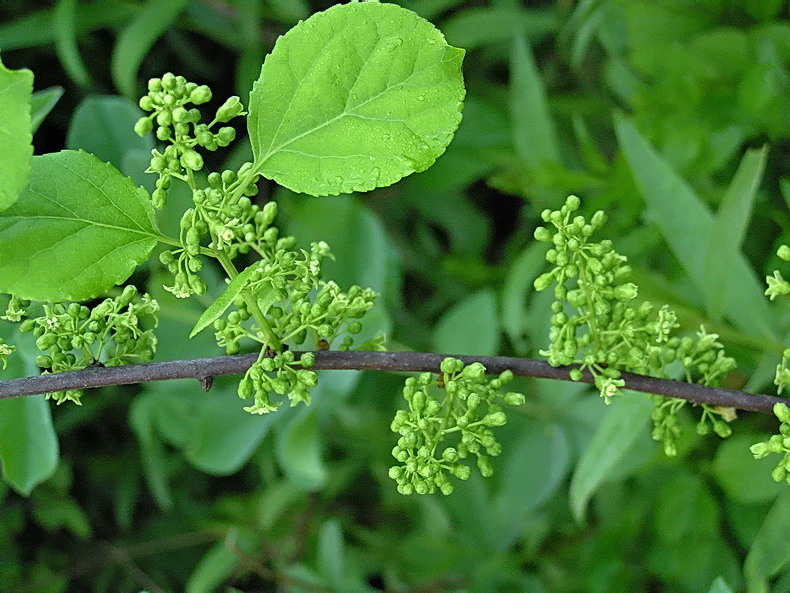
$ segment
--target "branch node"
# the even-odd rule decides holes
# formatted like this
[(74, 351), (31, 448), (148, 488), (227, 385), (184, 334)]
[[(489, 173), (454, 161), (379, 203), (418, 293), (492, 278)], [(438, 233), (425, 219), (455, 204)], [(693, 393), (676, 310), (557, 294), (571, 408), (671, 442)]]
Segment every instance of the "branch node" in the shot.
[(201, 387), (204, 392), (208, 392), (212, 388), (214, 380), (214, 376), (206, 376), (199, 379)]

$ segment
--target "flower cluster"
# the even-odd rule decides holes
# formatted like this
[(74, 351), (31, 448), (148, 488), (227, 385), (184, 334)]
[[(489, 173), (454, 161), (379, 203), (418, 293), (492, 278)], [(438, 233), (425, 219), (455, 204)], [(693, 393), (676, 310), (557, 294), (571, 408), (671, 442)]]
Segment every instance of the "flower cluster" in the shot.
[(750, 449), (756, 459), (763, 458), (770, 454), (782, 454), (783, 456), (779, 463), (773, 471), (772, 476), (775, 481), (779, 482), (785, 479), (790, 485), (790, 408), (786, 405), (782, 403), (775, 403), (773, 410), (775, 415), (781, 422), (779, 434), (773, 435), (769, 440), (752, 445)]
[[(542, 219), (552, 227), (538, 227), (534, 232), (535, 239), (552, 244), (545, 258), (554, 267), (534, 280), (535, 290), (545, 290), (555, 282), (549, 347), (541, 352), (553, 366), (578, 365), (568, 372), (572, 380), (580, 380), (585, 369), (593, 375), (596, 388), (608, 404), (624, 385), (620, 374), (625, 371), (661, 377), (669, 376), (669, 366), (684, 374), (687, 381), (715, 386), (735, 365), (734, 360), (726, 356), (716, 334), (707, 333), (703, 327), (695, 339), (688, 337), (678, 338), (672, 334), (678, 326), (676, 314), (666, 305), (656, 311), (650, 302), (635, 303), (638, 291), (637, 286), (628, 281), (631, 270), (626, 258), (614, 251), (611, 241), (591, 242), (591, 235), (605, 224), (607, 216), (600, 210), (588, 221), (582, 216), (573, 214), (580, 208), (580, 199), (571, 195), (558, 211), (543, 211)], [(671, 455), (676, 451), (675, 442), (680, 432), (677, 414), (686, 401), (658, 398), (654, 416), (654, 438), (664, 443), (665, 452)], [(721, 419), (730, 420), (732, 416), (730, 409), (703, 407), (703, 414), (698, 427), (698, 432), (707, 433), (711, 428), (721, 436), (729, 435), (729, 427)]]
[(311, 401), (309, 390), (317, 385), (317, 376), (315, 372), (310, 370), (315, 361), (315, 355), (311, 352), (303, 353), (297, 361), (294, 352), (288, 351), (270, 356), (263, 350), (258, 359), (246, 373), (239, 386), (239, 395), (244, 399), (254, 395), (254, 404), (243, 409), (248, 412), (258, 414), (264, 414), (278, 409), (281, 403), (272, 404), (269, 398), (270, 394), (287, 395), (293, 407), (300, 402), (310, 405)]
[[(82, 369), (95, 364), (110, 366), (151, 361), (156, 350), (157, 340), (152, 330), (157, 324), (159, 305), (145, 293), (139, 299), (135, 286), (127, 286), (119, 296), (106, 299), (91, 309), (78, 303), (64, 304), (42, 304), (43, 314), (38, 317), (32, 317), (21, 322), (20, 331), (24, 333), (32, 332), (36, 340), (36, 347), (44, 353), (36, 357), (36, 365), (50, 372), (62, 372)], [(82, 393), (79, 389), (62, 392), (47, 394), (59, 403), (69, 400), (79, 403)]]
[[(768, 286), (765, 293), (772, 301), (779, 296), (784, 296), (790, 294), (790, 282), (784, 279), (779, 270), (775, 270), (773, 276), (768, 276), (766, 279)], [(790, 384), (790, 348), (783, 350), (783, 355), (781, 360), (777, 367), (774, 382), (777, 386), (777, 390), (779, 394)], [(777, 255), (784, 261), (790, 261), (790, 246), (786, 245), (782, 245), (778, 250)]]
[(166, 193), (173, 177), (184, 180), (193, 172), (203, 169), (203, 157), (194, 149), (199, 146), (211, 150), (226, 146), (235, 139), (235, 129), (229, 126), (220, 127), (215, 133), (210, 129), (219, 123), (225, 123), (244, 112), (238, 97), (231, 97), (218, 109), (213, 120), (208, 124), (201, 123), (201, 111), (188, 105), (201, 105), (211, 100), (212, 92), (207, 86), (185, 81), (184, 77), (167, 73), (161, 77), (150, 79), (148, 85), (149, 93), (140, 99), (139, 104), (142, 109), (151, 113), (137, 121), (134, 132), (143, 137), (156, 127), (155, 134), (160, 141), (170, 142), (163, 151), (153, 150), (149, 171), (159, 175), (152, 197), (153, 205), (160, 210), (166, 204)]
[[(439, 491), (448, 496), (454, 488), (449, 475), (464, 480), (470, 476), (471, 468), (462, 462), (471, 455), (476, 456), (478, 469), (485, 478), (494, 473), (490, 458), (501, 454), (501, 448), (491, 428), (507, 423), (503, 404), (516, 406), (525, 403), (524, 395), (517, 393), (500, 394), (499, 390), (513, 378), (512, 372), (506, 370), (496, 378), (487, 379), (485, 366), (477, 362), (466, 366), (459, 359), (445, 358), (441, 364), (441, 373), (436, 380), (430, 372), (407, 379), (403, 394), (410, 409), (398, 411), (391, 425), (392, 431), (401, 435), (392, 453), (400, 464), (390, 468), (389, 476), (398, 482), (397, 490), (403, 494), (424, 494)], [(444, 442), (447, 437), (456, 437), (454, 446)], [(437, 397), (443, 391), (444, 397)]]
[[(299, 346), (309, 338), (316, 348), (336, 347), (349, 350), (353, 344), (353, 336), (363, 330), (360, 320), (375, 302), (376, 293), (355, 285), (345, 293), (333, 282), (321, 280), (322, 261), (332, 255), (326, 242), (313, 243), (308, 250), (297, 248), (295, 237), (283, 236), (273, 222), (277, 214), (277, 206), (273, 201), (260, 206), (252, 201), (258, 192), (259, 175), (252, 163), (245, 163), (236, 171), (210, 172), (203, 184), (194, 172), (204, 167), (198, 148), (213, 150), (225, 146), (234, 139), (233, 127), (221, 127), (215, 133), (211, 127), (245, 113), (237, 96), (228, 99), (208, 125), (200, 123), (200, 111), (188, 104), (199, 105), (211, 99), (211, 90), (167, 73), (162, 78), (149, 80), (149, 93), (139, 101), (142, 108), (153, 113), (139, 120), (135, 130), (142, 135), (151, 132), (156, 124), (156, 138), (169, 143), (163, 152), (154, 151), (149, 172), (159, 173), (159, 178), (153, 200), (161, 208), (172, 178), (183, 180), (191, 188), (193, 205), (181, 216), (179, 246), (161, 253), (160, 261), (174, 276), (174, 285), (165, 288), (180, 298), (206, 293), (207, 285), (200, 275), (204, 256), (217, 258), (227, 274), (234, 293), (227, 296), (221, 316), (213, 317), (216, 341), (229, 355), (240, 352), (243, 338), (260, 343), (261, 355), (239, 385), (240, 397), (254, 396), (256, 403), (247, 410), (254, 413), (265, 413), (278, 408), (269, 402), (269, 393), (288, 395), (292, 402), (309, 401), (309, 389), (315, 385), (315, 373), (306, 369), (313, 364), (303, 357), (296, 362), (287, 349), (290, 345)], [(260, 259), (240, 274), (233, 263), (239, 255), (253, 254)], [(383, 336), (365, 343), (366, 348), (379, 349), (383, 348)]]

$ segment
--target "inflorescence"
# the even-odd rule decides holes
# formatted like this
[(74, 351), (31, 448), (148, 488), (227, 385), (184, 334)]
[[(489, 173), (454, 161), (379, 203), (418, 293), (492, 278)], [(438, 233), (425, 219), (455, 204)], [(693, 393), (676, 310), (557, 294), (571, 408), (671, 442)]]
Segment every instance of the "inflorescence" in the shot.
[[(128, 285), (118, 297), (108, 298), (92, 308), (76, 303), (41, 304), (42, 314), (35, 318), (28, 313), (31, 303), (15, 297), (11, 298), (3, 319), (20, 323), (20, 331), (26, 333), (31, 332), (36, 339), (36, 347), (43, 353), (36, 358), (36, 364), (48, 372), (63, 372), (83, 369), (92, 365), (114, 366), (152, 361), (158, 342), (153, 330), (158, 324), (159, 304), (147, 294), (139, 296), (136, 287)], [(82, 393), (81, 389), (46, 394), (59, 404), (69, 400), (79, 404)]]
[[(391, 425), (392, 431), (401, 435), (392, 453), (400, 464), (390, 468), (389, 476), (398, 482), (397, 490), (402, 494), (443, 492), (447, 496), (455, 489), (448, 476), (464, 480), (469, 479), (471, 467), (462, 462), (474, 454), (479, 471), (485, 478), (493, 474), (490, 458), (499, 455), (502, 449), (491, 428), (504, 425), (507, 420), (503, 404), (517, 406), (524, 403), (525, 397), (519, 393), (499, 393), (500, 389), (513, 379), (512, 371), (504, 371), (497, 378), (489, 379), (482, 363), (473, 363), (467, 366), (459, 359), (445, 358), (441, 365), (441, 374), (435, 378), (430, 372), (407, 378), (403, 393), (409, 409), (398, 411)], [(444, 443), (447, 438), (453, 438), (453, 443)]]
[[(239, 277), (230, 311), (213, 321), (217, 342), (229, 355), (240, 352), (244, 338), (259, 343), (260, 356), (241, 381), (238, 394), (243, 398), (254, 397), (254, 403), (245, 410), (260, 414), (276, 410), (280, 404), (269, 401), (270, 394), (287, 395), (292, 404), (310, 401), (309, 390), (317, 384), (310, 356), (304, 354), (298, 361), (286, 348), (303, 344), (309, 339), (316, 349), (335, 347), (345, 351), (354, 345), (354, 336), (362, 331), (361, 319), (374, 304), (377, 293), (354, 285), (344, 293), (334, 282), (322, 280), (322, 263), (332, 256), (328, 245), (323, 241), (310, 244), (309, 250), (298, 249), (296, 237), (282, 235), (273, 223), (278, 211), (274, 201), (261, 206), (254, 203), (260, 177), (252, 163), (245, 163), (236, 171), (210, 172), (203, 183), (196, 173), (205, 167), (199, 149), (215, 150), (228, 145), (234, 138), (234, 129), (226, 125), (213, 132), (212, 127), (245, 113), (239, 97), (231, 97), (219, 108), (210, 124), (202, 124), (200, 110), (186, 107), (205, 103), (213, 97), (209, 89), (168, 73), (149, 82), (149, 93), (140, 100), (140, 107), (153, 113), (139, 120), (135, 129), (142, 136), (152, 131), (156, 123), (156, 137), (169, 145), (163, 151), (153, 150), (149, 171), (160, 175), (152, 199), (154, 207), (163, 208), (172, 177), (189, 184), (194, 205), (185, 211), (180, 222), (180, 247), (162, 252), (159, 260), (174, 275), (174, 285), (165, 288), (181, 299), (206, 292), (207, 286), (200, 274), (205, 256), (217, 258), (231, 281)], [(239, 275), (233, 260), (250, 254), (259, 259)], [(383, 349), (384, 336), (377, 336), (362, 345), (368, 349)]]
[[(636, 304), (638, 287), (628, 281), (631, 271), (626, 257), (617, 253), (609, 239), (594, 243), (590, 237), (607, 222), (603, 211), (596, 212), (588, 222), (583, 216), (573, 214), (580, 208), (580, 199), (571, 195), (559, 211), (543, 211), (542, 220), (550, 225), (536, 228), (534, 235), (537, 240), (552, 244), (545, 257), (554, 268), (535, 279), (535, 290), (545, 290), (555, 283), (549, 347), (541, 352), (553, 366), (577, 365), (568, 371), (571, 379), (580, 380), (585, 369), (593, 375), (596, 388), (607, 403), (620, 393), (624, 383), (620, 372), (625, 371), (660, 377), (682, 374), (686, 381), (716, 386), (735, 366), (734, 360), (726, 355), (716, 334), (707, 333), (702, 326), (695, 338), (674, 336), (678, 316), (666, 305), (657, 310), (647, 301)], [(656, 396), (655, 401), (653, 438), (662, 442), (667, 455), (676, 454), (676, 442), (681, 430), (677, 415), (687, 401)], [(704, 435), (712, 430), (723, 437), (731, 434), (727, 422), (734, 418), (734, 411), (728, 408), (717, 408), (703, 404), (697, 431)]]

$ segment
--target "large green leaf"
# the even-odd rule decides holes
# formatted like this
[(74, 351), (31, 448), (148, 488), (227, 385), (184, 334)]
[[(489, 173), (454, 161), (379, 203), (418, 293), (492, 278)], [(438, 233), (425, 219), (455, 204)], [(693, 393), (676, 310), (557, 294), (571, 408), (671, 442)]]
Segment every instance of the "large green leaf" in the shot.
[(613, 402), (612, 406), (583, 455), (573, 475), (570, 486), (570, 505), (575, 517), (581, 521), (590, 498), (600, 485), (617, 472), (618, 466), (639, 437), (647, 431), (648, 423), (653, 405), (644, 395), (631, 392), (626, 392)]
[(118, 89), (124, 94), (131, 97), (136, 94), (136, 85), (137, 73), (141, 64), (151, 48), (157, 40), (173, 23), (187, 4), (187, 0), (149, 0), (144, 7), (121, 33), (118, 37), (112, 56), (111, 67), (113, 79)]
[(790, 562), (790, 541), (787, 536), (790, 531), (790, 492), (785, 488), (768, 513), (745, 560), (744, 571), (747, 583), (747, 589), (749, 593), (767, 593), (771, 590), (767, 580)]
[[(619, 114), (614, 123), (620, 145), (625, 155), (642, 194), (667, 243), (701, 293), (705, 295), (705, 269), (706, 247), (709, 243), (714, 226), (714, 218), (710, 211), (683, 179), (670, 167), (642, 136), (634, 124)], [(750, 333), (757, 333), (767, 338), (775, 338), (776, 331), (772, 315), (763, 293), (763, 284), (743, 256), (739, 255), (732, 270), (724, 312), (739, 328)]]
[(303, 407), (293, 412), (288, 424), (280, 430), (276, 443), (276, 450), (279, 461), (287, 477), (295, 484), (302, 489), (308, 491), (318, 490), (325, 484), (329, 476), (328, 469), (322, 458), (322, 443), (317, 424), (316, 409)]
[(33, 85), (33, 73), (28, 70), (9, 70), (0, 61), (0, 111), (2, 118), (0, 125), (0, 211), (7, 208), (16, 201), (19, 193), (27, 184), (31, 166), (30, 164), (33, 152), (32, 142), (31, 109), (30, 105)]
[(140, 151), (145, 155), (146, 169), (154, 143), (151, 135), (141, 137), (132, 132), (136, 122), (143, 114), (140, 108), (129, 98), (117, 96), (89, 96), (82, 100), (77, 107), (70, 122), (66, 140), (66, 147), (75, 150), (81, 149), (91, 153), (100, 159), (110, 163), (120, 170), (124, 172), (124, 158), (133, 151)]
[[(0, 463), (4, 480), (20, 493), (29, 494), (35, 486), (52, 476), (56, 469), (59, 457), (59, 447), (48, 403), (43, 395), (0, 400)], [(33, 360), (38, 353), (31, 335), (21, 335), (15, 332), (11, 324), (0, 322), (0, 337), (17, 345), (18, 349), (10, 358), (8, 368), (0, 373), (2, 379), (20, 378), (33, 374), (35, 367)]]
[(2, 465), (4, 479), (20, 492), (27, 495), (35, 486), (49, 477), (56, 468), (59, 454), (58, 443), (54, 430), (47, 401), (42, 395), (0, 401), (0, 458)]
[(34, 92), (31, 98), (31, 127), (33, 134), (35, 132), (46, 117), (55, 106), (65, 91), (61, 86), (53, 86), (41, 91)]
[(737, 266), (740, 247), (750, 220), (753, 203), (764, 171), (767, 158), (767, 146), (759, 150), (749, 150), (744, 156), (715, 217), (709, 240), (705, 262), (706, 278), (706, 298), (709, 312), (714, 319), (719, 317), (724, 307), (727, 288), (730, 282), (731, 271)]
[(523, 161), (534, 168), (545, 162), (559, 163), (559, 150), (553, 121), (549, 113), (545, 89), (526, 37), (522, 34), (514, 37), (510, 66), (511, 71), (509, 92), (513, 137), (516, 152)]
[(251, 94), (248, 125), (257, 171), (294, 191), (318, 195), (335, 195), (387, 186), (416, 171), (426, 170), (444, 151), (460, 121), (464, 87), (460, 68), (465, 51), (449, 46), (436, 28), (413, 12), (391, 4), (369, 2), (338, 5), (310, 17), (280, 38), (265, 62)]
[(442, 316), (437, 324), (434, 339), (434, 347), (436, 351), (445, 354), (474, 355), (493, 355), (497, 353), (500, 339), (499, 319), (497, 313), (496, 300), (492, 290), (482, 290), (467, 297), (455, 305)]
[(145, 191), (137, 187), (113, 167), (84, 152), (63, 151), (34, 158), (30, 182), (15, 205), (0, 214), (0, 292), (15, 294), (23, 298), (44, 301), (87, 300), (101, 294), (128, 277), (136, 266), (147, 259), (160, 237), (153, 218), (153, 211)]
[(87, 68), (80, 55), (77, 43), (77, 31), (76, 27), (77, 13), (77, 0), (58, 0), (55, 6), (54, 16), (55, 48), (61, 63), (71, 79), (78, 85), (82, 87), (89, 87), (91, 80)]

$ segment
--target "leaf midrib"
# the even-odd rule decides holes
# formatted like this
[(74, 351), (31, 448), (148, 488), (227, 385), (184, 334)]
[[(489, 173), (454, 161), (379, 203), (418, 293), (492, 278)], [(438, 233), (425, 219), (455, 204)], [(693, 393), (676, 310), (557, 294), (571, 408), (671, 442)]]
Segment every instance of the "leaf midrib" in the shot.
[(100, 227), (112, 230), (133, 233), (152, 238), (159, 241), (164, 237), (148, 232), (143, 229), (139, 230), (127, 227), (123, 227), (76, 217), (54, 216), (38, 215), (34, 216), (30, 215), (4, 215), (1, 219), (11, 220), (15, 219), (21, 221), (36, 219), (63, 221), (79, 222), (89, 226), (93, 226)]

